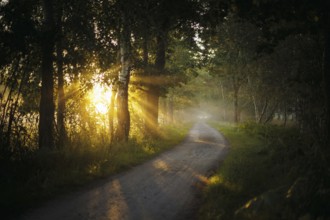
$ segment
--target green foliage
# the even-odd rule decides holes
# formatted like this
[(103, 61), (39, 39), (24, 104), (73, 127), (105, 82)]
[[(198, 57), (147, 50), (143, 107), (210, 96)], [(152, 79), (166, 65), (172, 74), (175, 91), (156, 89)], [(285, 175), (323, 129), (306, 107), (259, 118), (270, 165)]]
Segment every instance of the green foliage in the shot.
[[(148, 90), (142, 81), (130, 81), (131, 140), (126, 144), (118, 143), (109, 147), (109, 140), (119, 126), (113, 110), (110, 116), (106, 114), (101, 115), (88, 108), (87, 94), (97, 79), (103, 83), (114, 86), (119, 68), (118, 59), (120, 24), (124, 14), (129, 17), (132, 69), (132, 75), (141, 76), (147, 84), (154, 83), (161, 95), (167, 97), (168, 107), (171, 117), (175, 113), (181, 119), (183, 109), (198, 106), (203, 112), (210, 113), (212, 109), (204, 110), (216, 101), (214, 112), (226, 120), (232, 116), (232, 108), (237, 116), (241, 114), (264, 124), (270, 122), (275, 114), (286, 124), (289, 114), (300, 127), (301, 136), (294, 128), (247, 123), (234, 128), (223, 128), (234, 146), (231, 154), (237, 159), (230, 159), (224, 166), (225, 183), (240, 182), (246, 185), (259, 184), (258, 179), (247, 180), (242, 174), (248, 174), (268, 177), (265, 168), (271, 173), (281, 176), (289, 170), (289, 176), (301, 175), (311, 167), (324, 167), (324, 158), (329, 144), (326, 132), (330, 130), (327, 121), (329, 107), (325, 105), (328, 95), (326, 74), (322, 75), (323, 69), (327, 73), (327, 61), (323, 62), (326, 37), (324, 31), (327, 26), (325, 4), (306, 0), (283, 2), (271, 0), (239, 1), (198, 1), (184, 0), (152, 1), (88, 0), (54, 1), (52, 14), (56, 29), (52, 34), (58, 50), (51, 52), (55, 82), (59, 77), (60, 59), (63, 65), (65, 101), (65, 124), (67, 140), (62, 142), (60, 132), (49, 132), (49, 137), (67, 145), (41, 156), (37, 150), (40, 89), (41, 85), (40, 72), (42, 61), (43, 14), (47, 14), (41, 0), (20, 0), (0, 2), (0, 153), (1, 185), (8, 202), (4, 205), (27, 202), (21, 195), (27, 195), (28, 200), (36, 197), (36, 191), (48, 192), (52, 194), (60, 188), (66, 189), (67, 183), (78, 184), (134, 165), (167, 148), (161, 143), (172, 143), (174, 133), (160, 135), (155, 139), (139, 136), (148, 115), (145, 101), (151, 102), (142, 95)], [(165, 70), (154, 68), (158, 57), (161, 64), (166, 63)], [(246, 168), (252, 166), (264, 169), (251, 174)], [(251, 187), (251, 193), (241, 198), (246, 198), (260, 191)], [(234, 185), (237, 191), (247, 188)], [(202, 63), (210, 65), (196, 70)], [(234, 99), (236, 108), (229, 107)], [(54, 95), (58, 94), (59, 88), (55, 88)], [(59, 120), (55, 117), (53, 121), (58, 124)], [(46, 71), (48, 77), (52, 71)], [(54, 117), (54, 112), (48, 115)]]
[(299, 154), (300, 143), (297, 131), (293, 128), (286, 128), (268, 125), (262, 126), (251, 123), (247, 123), (239, 126), (223, 125), (216, 125), (219, 130), (223, 133), (230, 143), (231, 147), (227, 157), (215, 175), (209, 179), (209, 183), (205, 191), (205, 195), (203, 201), (203, 205), (200, 210), (199, 219), (234, 219), (236, 210), (237, 210), (252, 198), (259, 195), (268, 190), (282, 186), (287, 186), (294, 181), (295, 178), (307, 171), (307, 165), (303, 163), (306, 158), (301, 154)]
[(273, 142), (275, 141), (279, 138), (285, 138), (283, 139), (290, 137), (293, 139), (297, 140), (299, 136), (299, 134), (297, 130), (297, 128), (293, 127), (286, 128), (282, 126), (271, 124), (257, 124), (256, 122), (246, 121), (248, 122), (241, 123), (237, 128), (249, 134), (254, 136), (258, 136), (266, 141), (269, 141), (270, 143), (277, 144)]

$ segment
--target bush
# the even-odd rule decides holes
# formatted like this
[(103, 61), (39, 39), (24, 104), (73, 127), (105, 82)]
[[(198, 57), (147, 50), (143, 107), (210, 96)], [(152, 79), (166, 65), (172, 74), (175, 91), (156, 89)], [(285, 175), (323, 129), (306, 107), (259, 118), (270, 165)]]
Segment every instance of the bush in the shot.
[[(215, 175), (209, 179), (209, 184), (206, 188), (204, 196), (203, 204), (200, 210), (199, 219), (234, 219), (236, 211), (243, 207), (261, 207), (260, 205), (271, 199), (271, 203), (277, 203), (273, 207), (277, 206), (281, 207), (280, 196), (272, 196), (279, 190), (285, 195), (295, 181), (310, 172), (310, 165), (314, 163), (308, 151), (308, 143), (300, 135), (297, 129), (293, 128), (286, 128), (274, 125), (258, 125), (254, 123), (245, 123), (238, 126), (233, 126), (214, 124), (228, 140), (231, 146), (230, 150), (225, 160)], [(275, 209), (263, 209), (263, 212), (256, 215), (246, 214), (244, 219), (267, 219), (262, 217), (271, 214)], [(295, 211), (291, 211), (281, 216), (290, 216)], [(312, 209), (313, 205), (309, 204), (305, 209)], [(282, 211), (286, 213), (287, 208), (282, 206)], [(307, 202), (312, 198), (305, 198)]]

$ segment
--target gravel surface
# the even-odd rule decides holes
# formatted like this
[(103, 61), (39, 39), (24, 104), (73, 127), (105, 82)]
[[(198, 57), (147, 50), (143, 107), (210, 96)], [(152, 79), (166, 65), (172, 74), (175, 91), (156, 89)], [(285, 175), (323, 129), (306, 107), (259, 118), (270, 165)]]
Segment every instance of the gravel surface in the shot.
[(194, 125), (185, 141), (176, 147), (141, 165), (135, 167), (126, 172), (111, 177), (107, 180), (89, 187), (79, 192), (70, 194), (49, 202), (37, 209), (28, 212), (20, 219), (39, 220), (82, 220), (86, 219), (105, 220), (123, 220), (128, 219), (137, 220), (141, 219), (150, 220), (192, 219), (191, 218), (196, 208), (197, 195), (211, 170), (215, 168), (224, 158), (228, 149), (228, 144), (221, 134), (203, 122), (199, 122)]

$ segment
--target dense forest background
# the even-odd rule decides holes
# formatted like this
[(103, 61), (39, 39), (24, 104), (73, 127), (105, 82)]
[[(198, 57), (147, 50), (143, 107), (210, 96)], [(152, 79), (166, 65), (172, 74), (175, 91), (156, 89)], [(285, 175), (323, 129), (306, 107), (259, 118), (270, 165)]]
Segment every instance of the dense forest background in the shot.
[(160, 127), (167, 124), (186, 122), (193, 118), (198, 119), (218, 120), (237, 123), (246, 122), (261, 124), (275, 123), (281, 126), (294, 126), (299, 129), (300, 137), (306, 144), (296, 152), (306, 155), (313, 171), (317, 170), (324, 176), (329, 173), (330, 139), (330, 29), (329, 1), (324, 0), (166, 0), (40, 0), (1, 0), (0, 5), (0, 160), (1, 182), (9, 185), (21, 178), (25, 180), (30, 178), (16, 176), (14, 172), (21, 172), (23, 167), (30, 166), (39, 168), (48, 158), (66, 155), (84, 155), (80, 152), (94, 150), (108, 155), (114, 145), (138, 138), (157, 138)]

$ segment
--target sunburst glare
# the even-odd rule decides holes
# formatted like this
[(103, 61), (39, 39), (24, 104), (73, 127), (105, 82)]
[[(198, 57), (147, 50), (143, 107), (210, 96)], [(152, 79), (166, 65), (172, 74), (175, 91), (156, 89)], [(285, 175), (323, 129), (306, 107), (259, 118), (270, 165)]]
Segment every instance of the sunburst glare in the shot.
[(106, 114), (108, 111), (110, 103), (111, 97), (111, 89), (102, 85), (98, 83), (97, 83), (95, 84), (94, 84), (93, 88), (90, 92), (88, 96), (92, 107), (96, 113), (101, 114)]

